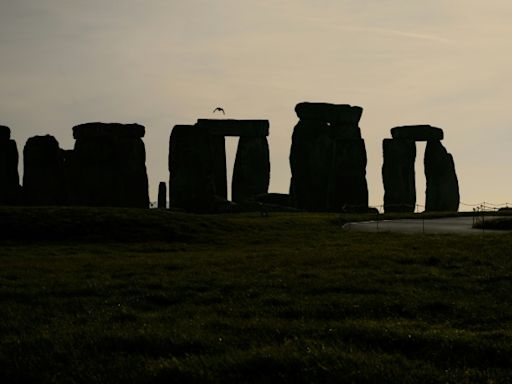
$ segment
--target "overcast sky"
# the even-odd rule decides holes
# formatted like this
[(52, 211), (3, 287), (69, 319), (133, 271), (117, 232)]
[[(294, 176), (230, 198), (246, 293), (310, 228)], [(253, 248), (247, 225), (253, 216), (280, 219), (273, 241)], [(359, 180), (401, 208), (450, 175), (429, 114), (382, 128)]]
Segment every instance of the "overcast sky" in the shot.
[[(170, 129), (174, 124), (194, 123), (198, 117), (211, 118), (214, 107), (223, 106), (229, 118), (261, 118), (270, 120), (271, 192), (288, 192), (290, 175), (288, 160), (292, 130), (297, 121), (293, 108), (299, 101), (322, 101), (363, 106), (364, 110), (360, 124), (368, 153), (367, 175), (372, 206), (382, 204), (382, 141), (394, 125), (429, 124), (445, 129), (444, 145), (454, 157), (463, 202), (512, 202), (512, 3), (508, 0), (308, 0), (9, 0), (0, 0), (0, 124), (10, 126), (21, 154), (27, 137), (49, 133), (56, 137), (62, 148), (73, 148), (72, 126), (92, 121), (117, 122), (137, 122), (144, 125), (151, 199), (156, 200), (157, 181), (168, 180), (167, 159)], [(417, 163), (418, 203), (424, 203), (423, 145), (419, 145)], [(236, 139), (228, 139), (228, 167), (232, 168)]]

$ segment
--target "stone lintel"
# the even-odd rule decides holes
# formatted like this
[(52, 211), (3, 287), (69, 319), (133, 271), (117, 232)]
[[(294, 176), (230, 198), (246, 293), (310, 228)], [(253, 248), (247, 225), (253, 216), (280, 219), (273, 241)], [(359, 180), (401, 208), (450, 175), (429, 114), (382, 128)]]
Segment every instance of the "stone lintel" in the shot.
[(145, 134), (145, 127), (141, 125), (137, 124), (104, 123), (98, 122), (92, 122), (79, 125), (73, 127), (73, 135), (75, 139), (90, 138), (104, 137), (106, 136), (111, 137), (142, 138)]
[(314, 120), (335, 123), (345, 123), (358, 124), (364, 108), (357, 106), (353, 106), (346, 104), (334, 104), (319, 102), (302, 102), (296, 105), (295, 111), (300, 120)]
[(442, 129), (428, 125), (411, 125), (409, 126), (402, 126), (396, 127), (391, 129), (391, 134), (394, 139), (405, 139), (417, 141), (441, 140), (445, 137)]
[(208, 130), (211, 135), (223, 136), (248, 137), (264, 137), (269, 135), (269, 120), (246, 120), (224, 119), (198, 119), (197, 126)]

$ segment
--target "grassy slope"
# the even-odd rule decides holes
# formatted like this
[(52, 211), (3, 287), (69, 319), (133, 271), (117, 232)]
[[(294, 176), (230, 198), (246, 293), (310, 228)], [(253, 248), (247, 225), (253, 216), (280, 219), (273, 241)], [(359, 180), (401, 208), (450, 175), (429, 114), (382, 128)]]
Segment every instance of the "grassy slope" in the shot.
[(512, 235), (438, 236), (357, 233), (341, 231), (339, 223), (350, 218), (326, 214), (273, 214), (265, 219), (256, 214), (199, 216), (143, 210), (29, 209), (0, 209), (0, 382), (204, 382), (249, 381), (394, 383), (399, 382), (512, 382), (512, 262), (510, 258)]

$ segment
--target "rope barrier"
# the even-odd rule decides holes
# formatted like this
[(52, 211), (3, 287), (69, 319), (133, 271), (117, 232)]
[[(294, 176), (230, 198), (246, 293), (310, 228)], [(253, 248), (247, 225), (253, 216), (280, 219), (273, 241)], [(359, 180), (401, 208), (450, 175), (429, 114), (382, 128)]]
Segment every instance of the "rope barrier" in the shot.
[[(488, 209), (496, 211), (503, 208), (506, 209), (512, 209), (512, 202), (499, 203), (495, 203), (489, 202), (484, 201), (484, 202), (474, 204), (470, 203), (460, 202), (460, 206), (479, 208), (480, 211)], [(385, 207), (390, 208), (398, 208), (403, 209), (408, 208), (414, 210), (415, 212), (419, 212), (421, 208), (426, 208), (426, 206), (421, 204), (414, 204), (416, 205), (408, 204), (383, 204), (379, 205), (372, 206), (369, 208), (375, 208), (383, 212)]]

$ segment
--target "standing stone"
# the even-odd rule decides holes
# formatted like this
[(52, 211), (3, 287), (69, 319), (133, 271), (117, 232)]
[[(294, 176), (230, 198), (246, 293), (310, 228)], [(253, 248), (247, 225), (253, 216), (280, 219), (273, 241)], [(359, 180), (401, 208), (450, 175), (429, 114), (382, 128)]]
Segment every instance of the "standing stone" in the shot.
[(333, 167), (333, 173), (331, 177), (329, 201), (329, 206), (331, 210), (338, 211), (367, 212), (368, 208), (368, 190), (366, 178), (366, 172), (367, 158), (364, 140), (360, 139), (337, 139), (335, 143)]
[(158, 205), (157, 205), (159, 209), (166, 209), (167, 207), (167, 201), (166, 203), (167, 197), (167, 191), (166, 184), (165, 182), (161, 182), (159, 183), (158, 194)]
[(10, 129), (5, 126), (0, 126), (0, 205), (11, 205), (20, 201), (20, 192), (18, 168), (18, 152), (16, 142), (10, 139)]
[(300, 120), (294, 129), (290, 157), (290, 163), (292, 174), (290, 189), (291, 198), (297, 208), (315, 211), (339, 211), (343, 209), (368, 210), (368, 192), (366, 180), (366, 152), (358, 123), (362, 113), (362, 108), (343, 104), (339, 105), (323, 103), (300, 103), (294, 108)]
[(219, 197), (224, 200), (227, 200), (227, 176), (226, 159), (225, 140), (224, 136), (214, 136), (210, 135), (210, 143), (212, 152), (213, 170), (213, 174), (215, 190), (215, 195)]
[(416, 201), (415, 176), (415, 169), (414, 167), (416, 155), (416, 146), (414, 141), (403, 139), (384, 139), (383, 144), (383, 151), (384, 161), (382, 169), (382, 174), (385, 192), (384, 197), (384, 208), (385, 212), (414, 212)]
[(270, 165), (268, 145), (266, 138), (269, 131), (269, 121), (263, 120), (203, 119), (199, 119), (195, 125), (178, 125), (173, 128), (170, 139), (169, 162), (170, 179), (169, 186), (170, 203), (172, 207), (180, 208), (193, 212), (215, 212), (231, 207), (227, 199), (227, 179), (225, 141), (225, 136), (235, 136), (240, 137), (233, 173), (232, 188), (233, 200), (239, 202), (251, 201), (257, 195), (268, 192)]
[(169, 187), (170, 206), (180, 208), (193, 212), (209, 212), (214, 209), (215, 191), (213, 152), (209, 132), (200, 127), (191, 125), (176, 125), (171, 132), (169, 148), (169, 170), (170, 174)]
[(28, 139), (24, 148), (24, 165), (23, 186), (26, 203), (30, 205), (60, 205), (64, 203), (66, 194), (66, 190), (64, 178), (64, 161), (63, 154), (55, 137), (48, 135), (43, 136), (35, 136)]
[(328, 190), (329, 180), (331, 176), (331, 166), (333, 158), (333, 141), (330, 136), (330, 130), (329, 125), (325, 122), (309, 120), (302, 120), (295, 126), (292, 137), (292, 145), (290, 153), (290, 163), (292, 175), (290, 189), (290, 194), (295, 206), (298, 208), (313, 211), (323, 211), (328, 209)]
[(426, 191), (426, 211), (441, 211), (454, 212), (458, 211), (460, 199), (458, 182), (452, 155), (448, 153), (439, 140), (429, 140), (427, 144), (425, 152), (424, 164), (427, 188)]
[(146, 158), (145, 149), (142, 139), (145, 133), (145, 128), (137, 124), (119, 124), (89, 123), (74, 127), (73, 131), (76, 142), (72, 157), (71, 194), (72, 203), (79, 205), (134, 207), (149, 208), (148, 182), (145, 162)]
[(268, 142), (266, 137), (261, 137), (241, 136), (239, 140), (234, 167), (233, 171), (232, 188), (232, 201), (240, 203), (253, 199), (258, 195), (267, 193), (270, 179), (270, 166)]

